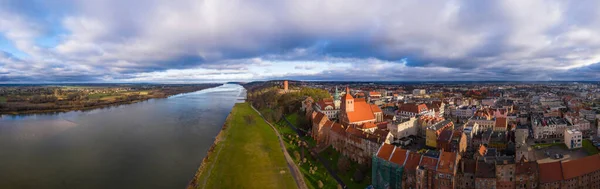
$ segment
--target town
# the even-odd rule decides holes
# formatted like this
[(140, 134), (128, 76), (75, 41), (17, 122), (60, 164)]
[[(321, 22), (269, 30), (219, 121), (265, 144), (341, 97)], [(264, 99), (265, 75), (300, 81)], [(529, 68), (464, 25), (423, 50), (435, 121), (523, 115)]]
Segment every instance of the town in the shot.
[(600, 188), (600, 156), (598, 152), (598, 118), (600, 118), (599, 89), (596, 83), (561, 82), (557, 83), (548, 82), (534, 83), (519, 82), (437, 83), (408, 83), (325, 82), (279, 81), (284, 88), (280, 92), (290, 92), (288, 85), (295, 85), (326, 90), (331, 96), (317, 100), (307, 96), (302, 102), (301, 111), (309, 121), (308, 135), (316, 142), (315, 148), (319, 150), (331, 147), (354, 162), (370, 166), (370, 187), (379, 189), (388, 188), (466, 188)]

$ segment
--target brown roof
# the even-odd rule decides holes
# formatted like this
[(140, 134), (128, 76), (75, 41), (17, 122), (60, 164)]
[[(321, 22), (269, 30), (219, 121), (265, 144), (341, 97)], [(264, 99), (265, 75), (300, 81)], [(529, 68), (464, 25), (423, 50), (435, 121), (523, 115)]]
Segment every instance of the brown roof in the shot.
[(320, 112), (317, 112), (317, 113), (314, 119), (313, 120), (313, 124), (317, 124), (318, 123), (323, 119), (327, 119), (327, 116), (324, 114)]
[(495, 126), (495, 127), (504, 128), (508, 127), (507, 126), (507, 118), (502, 117), (498, 117), (497, 119), (496, 117)]
[(464, 168), (463, 173), (468, 173), (475, 174), (476, 170), (476, 161), (472, 159), (462, 159), (463, 162), (464, 160)]
[(411, 112), (417, 114), (421, 113), (420, 112), (428, 110), (426, 105), (424, 104), (407, 103), (400, 106), (399, 111)]
[(369, 95), (372, 96), (381, 96), (381, 93), (379, 92), (369, 92)]
[(437, 171), (442, 173), (453, 174), (456, 168), (455, 165), (457, 156), (456, 153), (450, 152), (442, 152), (440, 155), (440, 159), (438, 164)]
[(391, 158), (390, 157), (390, 161), (399, 165), (402, 166), (404, 165), (404, 162), (407, 156), (407, 150), (405, 149), (399, 148), (401, 147), (396, 147), (396, 148)]
[(421, 154), (414, 152), (410, 151), (407, 157), (407, 158), (406, 162), (404, 166), (405, 166), (405, 170), (409, 171), (412, 173), (414, 173), (416, 171), (416, 167), (419, 165), (421, 158)]
[(335, 106), (335, 105), (333, 101), (333, 99), (324, 99), (316, 103), (320, 106), (321, 109), (325, 109), (327, 106), (331, 106), (333, 109)]
[(345, 129), (342, 125), (338, 123), (334, 123), (332, 126), (331, 130), (336, 133), (343, 135), (345, 134)]
[(539, 166), (539, 179), (540, 183), (550, 183), (557, 182), (563, 180), (562, 170), (561, 163), (559, 162), (552, 162), (548, 163), (541, 163), (537, 166)]
[(593, 156), (589, 156), (575, 160), (565, 161), (562, 162), (562, 166), (563, 178), (566, 180), (577, 177), (597, 171), (600, 171), (600, 156), (598, 155), (591, 155)]
[(495, 176), (495, 164), (491, 163), (487, 163), (483, 161), (477, 161), (476, 168), (476, 172), (475, 174), (477, 178), (494, 178)]
[(427, 169), (431, 170), (435, 170), (437, 165), (438, 160), (439, 159), (426, 156), (423, 156), (421, 162), (420, 161), (420, 166), (422, 166)]
[(538, 173), (538, 166), (537, 162), (533, 161), (529, 162), (522, 161), (518, 163), (516, 163), (516, 169), (515, 173), (518, 174), (525, 174), (529, 175), (530, 174), (534, 174)]
[(380, 159), (388, 160), (393, 152), (395, 147), (393, 145), (384, 143), (380, 148), (377, 154), (377, 157), (382, 158)]
[(350, 91), (348, 87), (346, 89), (346, 94), (341, 98), (344, 100), (348, 99), (352, 99), (354, 98), (350, 95)]
[(443, 130), (440, 134), (437, 140), (440, 141), (450, 141), (452, 137), (453, 131), (451, 130)]

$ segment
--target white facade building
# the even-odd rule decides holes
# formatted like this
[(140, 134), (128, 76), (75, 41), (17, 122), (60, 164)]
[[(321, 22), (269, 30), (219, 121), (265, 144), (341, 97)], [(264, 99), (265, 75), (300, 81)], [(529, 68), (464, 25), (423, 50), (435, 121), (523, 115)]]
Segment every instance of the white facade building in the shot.
[(572, 149), (577, 148), (581, 148), (582, 146), (582, 133), (579, 131), (575, 129), (566, 129), (564, 132), (564, 142), (567, 147), (567, 148)]

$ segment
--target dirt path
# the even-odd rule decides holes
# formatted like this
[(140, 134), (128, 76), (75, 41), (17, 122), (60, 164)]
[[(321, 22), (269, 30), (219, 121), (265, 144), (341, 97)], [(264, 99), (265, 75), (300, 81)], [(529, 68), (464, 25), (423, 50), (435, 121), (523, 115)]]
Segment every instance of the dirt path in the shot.
[(281, 147), (287, 162), (289, 168), (297, 184), (299, 189), (308, 189), (308, 188), (304, 179), (303, 175), (300, 170), (294, 162), (293, 160), (287, 151), (283, 140), (282, 137), (278, 131), (271, 123), (267, 121), (261, 113), (251, 105), (251, 106), (263, 119), (275, 132), (277, 134), (279, 141)]

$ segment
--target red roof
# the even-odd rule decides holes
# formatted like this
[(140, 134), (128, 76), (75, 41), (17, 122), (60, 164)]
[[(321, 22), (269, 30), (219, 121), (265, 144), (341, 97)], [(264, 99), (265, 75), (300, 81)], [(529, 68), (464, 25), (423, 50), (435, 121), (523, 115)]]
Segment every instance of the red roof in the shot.
[(407, 156), (407, 150), (405, 149), (399, 148), (401, 147), (396, 147), (396, 148), (391, 158), (390, 157), (390, 161), (397, 164), (398, 165), (404, 165), (404, 162)]
[(368, 104), (364, 101), (355, 101), (354, 104), (354, 111), (350, 112), (347, 112), (347, 116), (349, 120), (350, 123), (357, 122), (367, 121), (371, 120), (375, 120), (375, 118), (374, 114), (371, 109), (370, 105)]
[(421, 162), (420, 161), (420, 166), (422, 166), (427, 169), (431, 170), (435, 170), (437, 165), (438, 160), (439, 159), (426, 156), (423, 156)]
[(377, 157), (382, 158), (380, 159), (388, 160), (393, 152), (395, 147), (394, 146), (390, 144), (384, 143), (380, 148), (377, 154)]
[(341, 98), (344, 100), (348, 99), (352, 99), (354, 98), (350, 95), (350, 91), (348, 87), (346, 89), (346, 94)]
[(383, 111), (379, 108), (380, 107), (374, 104), (371, 104), (371, 111), (374, 113), (378, 113)]
[(379, 92), (369, 92), (369, 96), (381, 96), (381, 93)]
[(561, 163), (559, 162), (552, 162), (550, 163), (540, 163), (539, 166), (539, 179), (540, 183), (550, 183), (557, 182), (563, 180), (562, 170)]
[(563, 178), (566, 180), (581, 176), (587, 174), (597, 171), (600, 171), (600, 156), (598, 155), (591, 155), (593, 156), (589, 156), (575, 160), (565, 161), (562, 162), (562, 166)]
[(500, 128), (506, 128), (507, 126), (507, 118), (502, 117), (498, 117), (497, 119), (496, 117), (495, 126), (495, 127)]
[(421, 159), (421, 154), (414, 152), (410, 151), (406, 161), (405, 168), (405, 170), (409, 171), (412, 173), (414, 173), (416, 169), (416, 168), (419, 164)]
[(376, 128), (377, 126), (377, 125), (371, 122), (366, 122), (356, 127), (360, 128), (358, 129), (367, 129)]
[(421, 113), (422, 111), (426, 111), (428, 110), (426, 105), (424, 104), (417, 104), (419, 105), (412, 103), (408, 103), (400, 106), (399, 111), (411, 112), (417, 114)]
[(440, 155), (439, 166), (438, 164), (437, 170), (438, 172), (450, 174), (454, 173), (455, 169), (456, 169), (455, 164), (457, 155), (455, 154), (457, 153), (449, 152), (442, 152)]
[(335, 106), (335, 105), (332, 99), (324, 99), (316, 103), (321, 107), (322, 110), (326, 108), (327, 106), (331, 106), (333, 109)]

